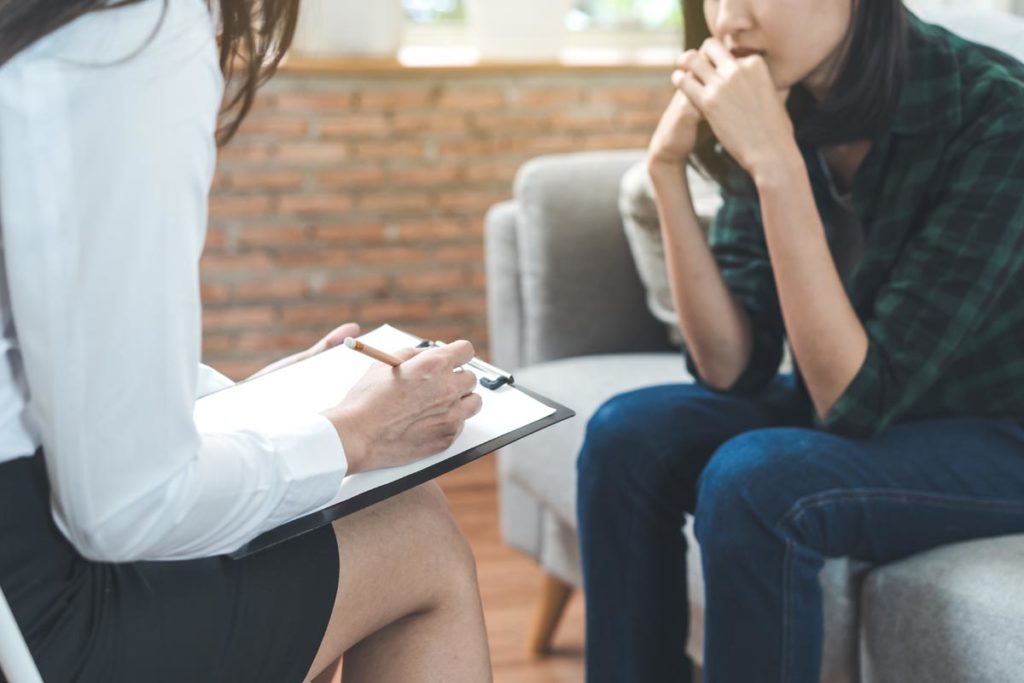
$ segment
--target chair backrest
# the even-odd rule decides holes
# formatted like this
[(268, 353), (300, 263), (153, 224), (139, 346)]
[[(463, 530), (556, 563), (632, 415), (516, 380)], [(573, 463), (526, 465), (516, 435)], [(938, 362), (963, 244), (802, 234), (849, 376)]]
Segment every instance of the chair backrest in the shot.
[(42, 679), (1, 589), (0, 590), (0, 669), (9, 683), (42, 683)]
[(924, 20), (942, 26), (968, 40), (992, 47), (1008, 54), (1024, 62), (1024, 17), (999, 10), (976, 6), (973, 2), (950, 6), (938, 3), (934, 0), (915, 0), (906, 4)]

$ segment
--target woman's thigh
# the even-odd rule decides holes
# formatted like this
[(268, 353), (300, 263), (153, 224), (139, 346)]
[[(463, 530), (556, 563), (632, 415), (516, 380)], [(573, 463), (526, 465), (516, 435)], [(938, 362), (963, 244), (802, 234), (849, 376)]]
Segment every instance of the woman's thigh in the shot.
[(737, 530), (743, 527), (770, 529), (827, 557), (850, 556), (874, 562), (889, 562), (941, 545), (982, 537), (1024, 532), (1024, 426), (1010, 421), (969, 418), (944, 418), (908, 422), (895, 425), (871, 439), (850, 439), (818, 430), (785, 428), (757, 430), (735, 437), (718, 449), (699, 480), (698, 534), (713, 541), (715, 533), (741, 539)]
[(793, 376), (787, 375), (777, 378), (758, 394), (751, 396), (737, 396), (713, 391), (697, 384), (675, 384), (650, 387), (619, 395), (606, 402), (590, 419), (578, 464), (580, 496), (592, 495), (606, 500), (610, 489), (636, 496), (665, 495), (682, 510), (693, 512), (697, 478), (715, 450), (729, 439), (748, 431), (784, 425), (805, 425), (810, 423), (811, 409), (804, 393), (797, 386)]

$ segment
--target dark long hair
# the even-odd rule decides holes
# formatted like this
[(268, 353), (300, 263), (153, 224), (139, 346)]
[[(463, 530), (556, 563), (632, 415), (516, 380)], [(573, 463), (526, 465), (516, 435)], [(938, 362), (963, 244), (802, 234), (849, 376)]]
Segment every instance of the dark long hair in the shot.
[[(219, 60), (229, 88), (223, 109), (225, 115), (218, 131), (218, 142), (223, 145), (233, 136), (252, 106), (257, 89), (273, 74), (291, 43), (297, 21), (299, 0), (219, 0), (220, 17)], [(0, 0), (0, 66), (36, 41), (89, 12), (106, 11), (143, 1), (137, 0)], [(165, 6), (168, 2), (181, 0), (162, 0)]]
[[(902, 0), (854, 0), (854, 16), (846, 41), (846, 57), (835, 84), (825, 99), (817, 103), (801, 85), (793, 88), (787, 106), (794, 123), (798, 143), (812, 146), (833, 145), (872, 138), (885, 131), (897, 109), (907, 69), (907, 22)], [(703, 124), (694, 158), (697, 166), (728, 189), (733, 189), (739, 166), (720, 147), (707, 125)], [(703, 0), (681, 0), (683, 4), (686, 48), (698, 48), (711, 34), (703, 12)]]

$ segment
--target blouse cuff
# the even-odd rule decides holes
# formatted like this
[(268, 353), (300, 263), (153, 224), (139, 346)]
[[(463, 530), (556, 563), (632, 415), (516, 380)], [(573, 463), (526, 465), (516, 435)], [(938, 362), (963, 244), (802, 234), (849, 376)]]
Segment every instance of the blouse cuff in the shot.
[(268, 435), (275, 445), (275, 452), (284, 477), (289, 483), (286, 493), (274, 515), (276, 523), (280, 524), (320, 508), (337, 495), (348, 468), (347, 458), (337, 430), (327, 418), (318, 414), (291, 417), (287, 422), (273, 425)]

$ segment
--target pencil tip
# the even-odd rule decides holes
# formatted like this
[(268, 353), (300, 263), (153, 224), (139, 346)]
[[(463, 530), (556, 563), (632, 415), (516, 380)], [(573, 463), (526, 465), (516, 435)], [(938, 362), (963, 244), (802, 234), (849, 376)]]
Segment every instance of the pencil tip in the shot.
[(344, 341), (345, 346), (350, 349), (355, 349), (357, 344), (357, 340), (351, 337), (347, 337)]

